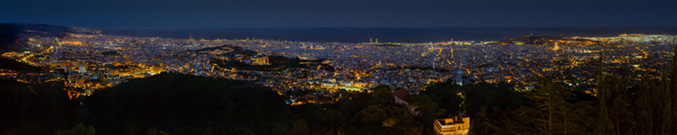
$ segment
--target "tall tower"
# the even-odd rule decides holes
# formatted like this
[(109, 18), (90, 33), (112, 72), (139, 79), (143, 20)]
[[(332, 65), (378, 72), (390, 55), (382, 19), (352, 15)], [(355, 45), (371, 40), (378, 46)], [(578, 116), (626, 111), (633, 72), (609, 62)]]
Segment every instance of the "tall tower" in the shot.
[(59, 46), (55, 47), (54, 52), (54, 54), (58, 54), (56, 55), (56, 57), (60, 57), (60, 55), (58, 55), (59, 54), (59, 50), (62, 46), (62, 44), (60, 43), (58, 38), (55, 38), (55, 40), (58, 45)]
[(459, 68), (462, 69), (463, 65), (463, 60), (464, 62), (463, 55), (462, 51), (460, 52), (459, 53), (460, 57), (459, 55), (459, 61), (460, 65)]
[(432, 61), (431, 59), (432, 64), (432, 68), (435, 69), (436, 69), (435, 66), (435, 59), (434, 57)]
[(431, 50), (433, 50), (434, 49), (434, 45), (432, 41), (429, 43), (428, 49)]
[(378, 45), (379, 42), (377, 37), (375, 40), (375, 44), (376, 42)]
[(455, 58), (454, 57), (454, 53), (453, 55), (454, 51), (453, 53), (454, 49), (452, 47), (450, 50), (451, 59)]
[(370, 44), (373, 44), (373, 38), (370, 38)]
[(194, 40), (193, 35), (192, 33), (189, 33), (189, 40), (192, 41)]

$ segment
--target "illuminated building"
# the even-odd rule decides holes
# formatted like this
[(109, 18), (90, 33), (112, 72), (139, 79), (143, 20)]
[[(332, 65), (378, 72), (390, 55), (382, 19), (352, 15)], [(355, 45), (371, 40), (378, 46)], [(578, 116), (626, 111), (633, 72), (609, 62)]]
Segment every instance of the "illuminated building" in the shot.
[(86, 72), (86, 67), (82, 66), (79, 66), (79, 73), (82, 74)]
[(452, 118), (435, 119), (434, 124), (435, 135), (464, 135), (468, 134), (469, 129), (470, 125), (470, 117), (462, 114), (463, 115), (456, 116), (450, 117)]
[(464, 83), (463, 77), (462, 79), (463, 74), (462, 70), (458, 70), (457, 69), (456, 74), (454, 77), (454, 82), (458, 85), (462, 86)]

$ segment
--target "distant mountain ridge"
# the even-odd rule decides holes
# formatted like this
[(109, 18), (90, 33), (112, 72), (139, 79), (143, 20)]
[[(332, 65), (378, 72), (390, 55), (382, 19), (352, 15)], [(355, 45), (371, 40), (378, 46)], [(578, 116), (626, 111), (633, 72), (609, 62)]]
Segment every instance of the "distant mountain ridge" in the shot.
[(46, 37), (63, 37), (68, 36), (68, 33), (99, 33), (99, 30), (93, 30), (81, 28), (55, 25), (43, 24), (32, 24), (10, 23), (0, 23), (0, 52), (17, 51), (22, 51), (24, 47), (26, 39), (23, 37), (33, 37), (37, 36)]

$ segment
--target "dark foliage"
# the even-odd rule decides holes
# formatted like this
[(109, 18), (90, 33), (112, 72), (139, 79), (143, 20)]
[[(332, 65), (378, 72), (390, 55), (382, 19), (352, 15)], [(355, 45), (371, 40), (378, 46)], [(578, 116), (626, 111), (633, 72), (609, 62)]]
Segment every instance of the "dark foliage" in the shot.
[(84, 110), (80, 105), (78, 101), (68, 99), (66, 91), (63, 90), (63, 83), (59, 82), (55, 82), (40, 84), (28, 84), (6, 80), (0, 80), (0, 105), (3, 107), (0, 111), (0, 134), (53, 134), (57, 129), (70, 128), (84, 119)]
[(43, 71), (43, 69), (39, 67), (32, 66), (25, 63), (15, 61), (15, 60), (8, 59), (4, 58), (0, 58), (0, 69), (5, 69), (23, 72), (38, 72)]
[(169, 73), (164, 73), (159, 75), (147, 78), (134, 80), (111, 88), (102, 90), (93, 95), (86, 100), (86, 106), (91, 114), (91, 118), (97, 133), (106, 134), (138, 134), (148, 132), (163, 132), (181, 134), (201, 134), (208, 131), (214, 133), (238, 133), (246, 131), (258, 134), (271, 134), (274, 122), (283, 120), (289, 113), (289, 109), (280, 95), (262, 86), (242, 81), (215, 80), (208, 78)]
[(214, 63), (218, 65), (223, 68), (236, 68), (242, 70), (248, 70), (271, 71), (281, 71), (286, 69), (301, 68), (308, 68), (313, 69), (319, 66), (323, 69), (329, 71), (334, 71), (333, 66), (326, 64), (321, 63), (326, 59), (310, 60), (301, 60), (298, 58), (288, 58), (281, 56), (263, 56), (269, 58), (270, 65), (252, 65), (235, 60), (224, 60), (214, 59), (210, 60), (210, 63)]
[(112, 56), (121, 55), (116, 51), (107, 51), (100, 53), (105, 56)]

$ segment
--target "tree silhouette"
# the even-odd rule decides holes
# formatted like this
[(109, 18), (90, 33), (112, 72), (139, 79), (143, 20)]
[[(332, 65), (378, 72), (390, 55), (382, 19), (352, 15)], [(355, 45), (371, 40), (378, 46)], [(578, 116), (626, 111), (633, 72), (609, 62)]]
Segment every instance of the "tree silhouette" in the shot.
[(63, 130), (59, 129), (55, 134), (56, 135), (95, 135), (95, 130), (92, 126), (88, 126), (86, 127), (82, 124), (80, 123), (71, 129), (67, 130)]
[(293, 123), (293, 126), (291, 130), (289, 130), (289, 133), (293, 135), (308, 135), (310, 134), (310, 130), (307, 123), (304, 120), (300, 119)]
[(597, 104), (597, 112), (595, 125), (594, 129), (594, 133), (600, 135), (610, 135), (615, 134), (613, 123), (609, 117), (608, 102), (611, 97), (611, 91), (606, 80), (605, 81), (606, 77), (603, 73), (604, 54), (601, 51), (597, 71), (597, 78), (596, 80), (598, 85), (597, 85), (595, 94), (598, 99)]

